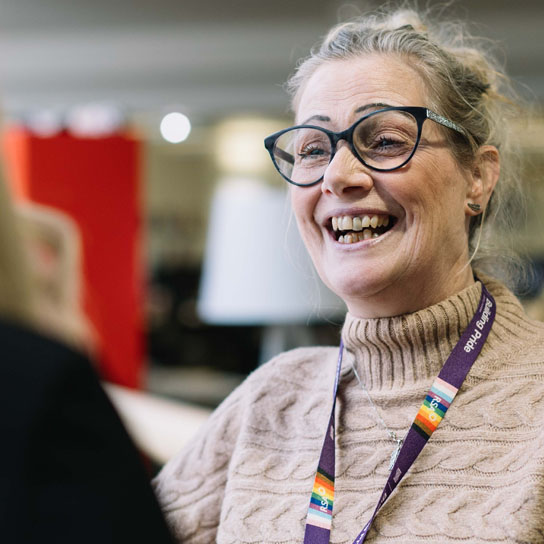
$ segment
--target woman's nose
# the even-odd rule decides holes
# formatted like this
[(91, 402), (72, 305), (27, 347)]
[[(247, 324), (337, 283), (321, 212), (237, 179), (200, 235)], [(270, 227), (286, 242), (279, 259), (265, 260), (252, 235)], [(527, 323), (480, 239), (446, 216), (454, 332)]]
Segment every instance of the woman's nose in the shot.
[(332, 160), (329, 164), (325, 172), (321, 186), (322, 193), (331, 193), (340, 198), (353, 197), (358, 197), (363, 195), (369, 191), (373, 186), (373, 180), (370, 170), (363, 164), (359, 160), (352, 152), (348, 145), (342, 145), (337, 150)]

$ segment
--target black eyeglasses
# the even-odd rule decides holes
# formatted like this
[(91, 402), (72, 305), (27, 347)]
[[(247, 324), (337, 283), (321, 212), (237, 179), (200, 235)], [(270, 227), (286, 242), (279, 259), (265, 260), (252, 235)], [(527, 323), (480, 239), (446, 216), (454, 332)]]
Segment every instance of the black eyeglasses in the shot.
[(299, 125), (282, 130), (267, 137), (264, 143), (276, 168), (286, 181), (298, 186), (310, 186), (321, 181), (336, 152), (338, 142), (343, 139), (349, 144), (352, 152), (364, 165), (373, 170), (384, 172), (400, 169), (413, 157), (420, 141), (424, 120), (430, 119), (467, 137), (467, 132), (454, 122), (424, 107), (388, 107), (370, 113), (357, 120), (352, 126), (341, 132), (334, 132), (318, 126), (310, 125)]

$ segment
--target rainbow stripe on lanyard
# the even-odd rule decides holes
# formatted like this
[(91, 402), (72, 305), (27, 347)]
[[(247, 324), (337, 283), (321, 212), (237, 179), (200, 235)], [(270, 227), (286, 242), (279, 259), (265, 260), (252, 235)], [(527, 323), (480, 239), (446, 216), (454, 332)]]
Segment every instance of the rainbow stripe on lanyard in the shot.
[[(472, 319), (453, 349), (427, 394), (407, 434), (397, 459), (392, 468), (379, 501), (372, 516), (352, 544), (361, 544), (365, 540), (372, 524), (380, 509), (408, 471), (442, 420), (480, 352), (492, 327), (496, 311), (496, 303), (482, 283), (482, 292), (478, 307)], [(334, 388), (333, 403), (316, 474), (306, 521), (304, 544), (329, 544), (332, 521), (332, 514), (334, 499), (335, 460), (335, 411), (337, 392), (344, 348), (341, 341), (339, 353)]]

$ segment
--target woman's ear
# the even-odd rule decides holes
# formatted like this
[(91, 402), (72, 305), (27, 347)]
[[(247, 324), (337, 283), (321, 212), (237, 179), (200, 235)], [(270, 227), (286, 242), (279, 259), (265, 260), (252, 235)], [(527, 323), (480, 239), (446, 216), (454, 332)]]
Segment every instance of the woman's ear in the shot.
[(479, 148), (476, 154), (471, 170), (471, 177), (467, 189), (465, 212), (467, 216), (475, 216), (483, 212), (487, 205), (498, 180), (500, 172), (500, 158), (499, 153), (496, 147), (491, 145), (484, 145)]

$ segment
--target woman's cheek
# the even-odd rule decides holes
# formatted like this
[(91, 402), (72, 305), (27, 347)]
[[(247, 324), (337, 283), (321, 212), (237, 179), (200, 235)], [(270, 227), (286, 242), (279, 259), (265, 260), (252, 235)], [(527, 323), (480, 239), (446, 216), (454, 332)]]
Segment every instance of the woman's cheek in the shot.
[(300, 229), (308, 229), (314, 222), (314, 213), (317, 200), (316, 193), (313, 187), (302, 188), (293, 186), (290, 190), (291, 205)]

